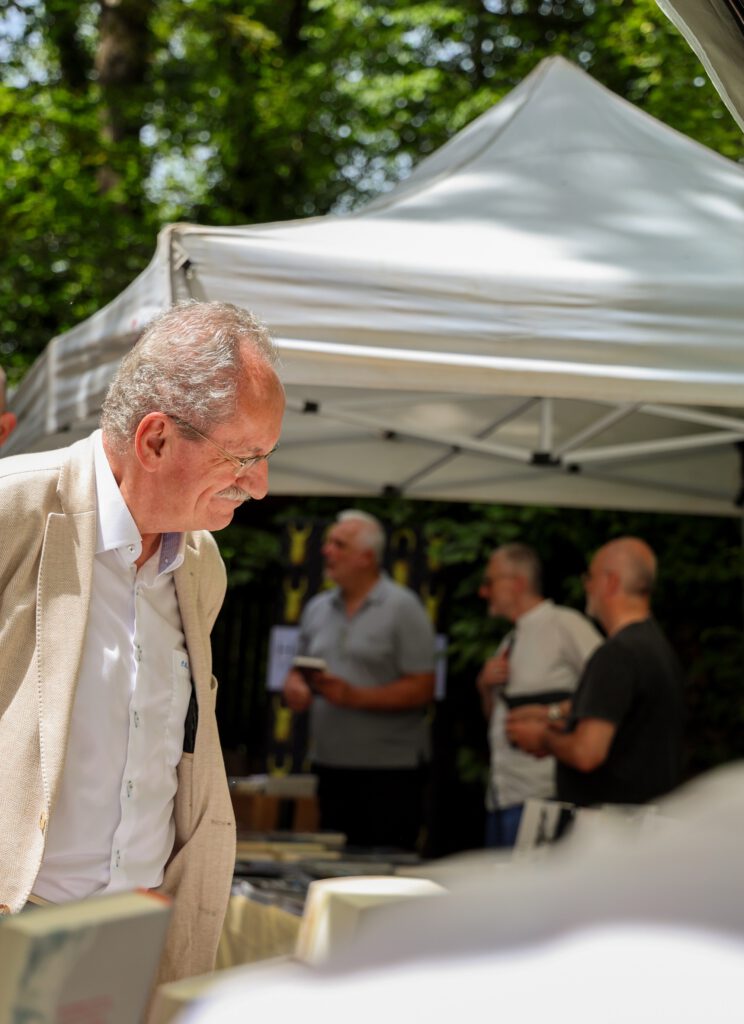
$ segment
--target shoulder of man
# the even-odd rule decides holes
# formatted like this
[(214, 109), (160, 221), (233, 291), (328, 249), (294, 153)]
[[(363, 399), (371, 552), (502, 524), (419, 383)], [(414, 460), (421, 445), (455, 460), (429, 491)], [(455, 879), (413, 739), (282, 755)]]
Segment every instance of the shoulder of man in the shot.
[(3, 493), (3, 506), (18, 520), (54, 510), (54, 504), (59, 503), (59, 511), (72, 512), (91, 511), (95, 501), (94, 478), (94, 463), (92, 437), (87, 437), (65, 448), (10, 456), (0, 459), (0, 489)]
[(425, 639), (433, 644), (434, 628), (426, 611), (423, 601), (415, 591), (384, 576), (386, 585), (384, 592), (388, 614), (391, 615), (399, 636), (407, 635), (411, 642), (418, 642)]
[(410, 587), (399, 583), (386, 574), (383, 574), (381, 578), (382, 587), (385, 598), (399, 603), (402, 605), (413, 605), (423, 607), (420, 596)]
[(36, 477), (42, 478), (46, 475), (51, 478), (57, 475), (69, 458), (69, 447), (47, 451), (13, 455), (0, 458), (0, 481), (16, 483), (22, 486), (26, 482)]
[(565, 628), (569, 630), (595, 633), (598, 639), (602, 639), (602, 635), (597, 628), (594, 622), (586, 615), (582, 612), (572, 607), (560, 605), (554, 605), (554, 611), (557, 621)]
[(616, 637), (606, 637), (599, 644), (587, 660), (586, 671), (593, 673), (603, 673), (622, 674), (632, 666), (628, 657), (629, 649), (627, 645), (619, 642)]
[(553, 604), (554, 613), (557, 618), (569, 624), (576, 623), (584, 623), (591, 624), (587, 616), (578, 610), (569, 606)]

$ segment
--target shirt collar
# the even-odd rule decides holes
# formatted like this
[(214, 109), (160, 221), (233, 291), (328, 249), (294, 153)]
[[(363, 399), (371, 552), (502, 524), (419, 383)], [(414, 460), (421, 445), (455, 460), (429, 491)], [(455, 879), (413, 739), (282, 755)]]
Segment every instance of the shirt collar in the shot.
[[(97, 534), (96, 555), (108, 551), (117, 551), (126, 565), (133, 565), (142, 553), (142, 542), (140, 533), (115, 479), (103, 447), (102, 432), (98, 430), (93, 434), (95, 469), (97, 514)], [(163, 533), (159, 549), (158, 574), (176, 569), (183, 563), (185, 548), (185, 535), (181, 533)]]
[[(388, 573), (381, 569), (378, 579), (370, 590), (366, 595), (362, 603), (362, 607), (371, 603), (376, 603), (384, 599), (384, 592), (390, 581)], [(343, 593), (338, 586), (333, 593), (333, 601), (336, 606), (340, 608), (344, 606)]]

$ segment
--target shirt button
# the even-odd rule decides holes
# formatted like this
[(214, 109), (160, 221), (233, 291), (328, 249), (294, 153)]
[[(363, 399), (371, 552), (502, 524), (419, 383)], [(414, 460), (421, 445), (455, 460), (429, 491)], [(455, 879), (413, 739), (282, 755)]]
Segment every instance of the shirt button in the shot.
[(137, 711), (134, 711), (133, 715), (133, 719), (135, 728), (139, 728), (139, 715)]
[(47, 822), (47, 816), (45, 812), (42, 812), (39, 819), (39, 824), (40, 830), (44, 833), (46, 828)]
[(115, 853), (115, 866), (117, 869), (120, 865), (120, 852), (118, 849)]
[(0, 915), (7, 915), (11, 913), (10, 905), (4, 904), (0, 904)]

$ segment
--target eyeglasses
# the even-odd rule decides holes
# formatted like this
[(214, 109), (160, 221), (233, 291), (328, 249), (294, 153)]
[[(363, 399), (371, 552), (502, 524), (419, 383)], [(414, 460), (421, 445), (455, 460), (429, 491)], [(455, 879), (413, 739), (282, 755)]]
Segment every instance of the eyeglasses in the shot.
[(610, 574), (610, 571), (606, 569), (601, 569), (597, 571), (587, 570), (582, 573), (580, 577), (581, 581), (584, 586), (595, 581), (600, 576), (605, 576)]
[(277, 450), (278, 446), (276, 446), (268, 453), (242, 458), (230, 453), (210, 437), (204, 434), (186, 421), (176, 416), (167, 413), (172, 421), (178, 425), (189, 430), (212, 445), (219, 453), (235, 467), (239, 473), (256, 465), (262, 461), (267, 461)]
[(482, 579), (482, 587), (488, 587), (502, 579), (514, 579), (518, 578), (516, 574), (512, 573), (493, 573), (495, 574), (484, 576)]

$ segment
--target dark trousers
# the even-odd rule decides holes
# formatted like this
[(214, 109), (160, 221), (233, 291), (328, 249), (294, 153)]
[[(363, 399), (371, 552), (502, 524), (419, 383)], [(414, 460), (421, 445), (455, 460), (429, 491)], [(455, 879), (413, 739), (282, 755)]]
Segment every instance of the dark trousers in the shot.
[(314, 769), (318, 777), (318, 795), (321, 829), (346, 833), (348, 845), (364, 847), (389, 847), (414, 851), (422, 820), (422, 802), (426, 771), (424, 767), (394, 769), (339, 768), (315, 764)]

